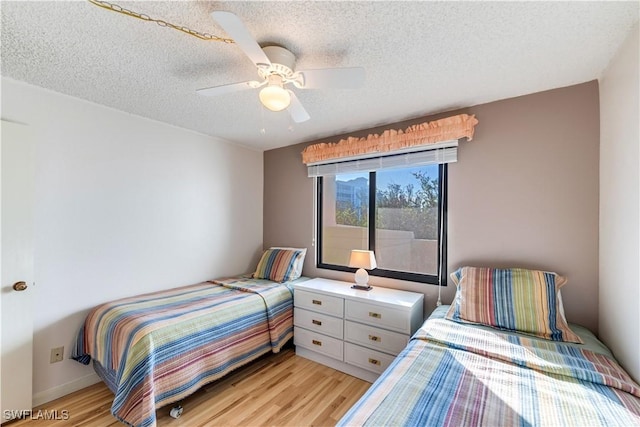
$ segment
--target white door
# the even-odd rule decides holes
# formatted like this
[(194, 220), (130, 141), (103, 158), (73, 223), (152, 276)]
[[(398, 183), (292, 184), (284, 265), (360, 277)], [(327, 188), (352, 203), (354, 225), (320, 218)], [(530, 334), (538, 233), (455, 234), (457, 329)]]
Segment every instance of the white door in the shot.
[[(7, 122), (3, 120), (1, 124), (0, 154), (1, 158), (1, 223), (0, 231), (1, 251), (0, 274), (1, 278), (0, 307), (1, 334), (0, 401), (2, 422), (20, 416), (20, 411), (32, 409), (32, 367), (33, 313), (32, 308), (33, 284), (33, 206), (34, 184), (34, 145), (32, 136), (28, 127), (23, 125)], [(20, 282), (24, 282), (27, 288), (22, 291)]]

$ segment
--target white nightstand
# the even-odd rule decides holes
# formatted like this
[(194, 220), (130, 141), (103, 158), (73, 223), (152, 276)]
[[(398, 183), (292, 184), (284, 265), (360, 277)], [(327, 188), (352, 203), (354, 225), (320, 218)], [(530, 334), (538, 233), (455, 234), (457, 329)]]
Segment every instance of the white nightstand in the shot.
[(294, 290), (294, 342), (297, 354), (367, 381), (372, 382), (379, 376), (407, 344), (410, 337), (423, 323), (423, 294), (379, 287), (375, 287), (370, 291), (355, 290), (350, 287), (353, 283), (317, 278), (295, 285)]

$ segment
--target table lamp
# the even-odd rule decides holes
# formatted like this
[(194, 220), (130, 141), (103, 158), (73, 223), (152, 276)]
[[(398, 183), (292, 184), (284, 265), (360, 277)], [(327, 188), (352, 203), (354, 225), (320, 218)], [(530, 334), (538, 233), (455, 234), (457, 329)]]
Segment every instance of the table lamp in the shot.
[(362, 290), (370, 290), (373, 288), (368, 285), (369, 275), (366, 270), (375, 269), (377, 266), (374, 252), (369, 250), (352, 250), (350, 256), (349, 267), (353, 267), (358, 268), (355, 274), (355, 280), (356, 284), (352, 286), (352, 288)]

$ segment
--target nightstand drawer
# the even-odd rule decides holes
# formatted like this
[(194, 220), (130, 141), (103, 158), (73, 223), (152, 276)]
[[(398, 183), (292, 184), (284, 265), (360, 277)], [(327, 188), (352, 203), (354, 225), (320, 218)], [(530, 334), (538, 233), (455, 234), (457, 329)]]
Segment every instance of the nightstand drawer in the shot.
[(345, 310), (345, 318), (368, 324), (390, 329), (408, 334), (411, 332), (408, 322), (408, 313), (404, 311), (382, 306), (374, 305), (367, 302), (363, 302), (347, 300)]
[(391, 363), (394, 359), (394, 357), (384, 353), (349, 343), (345, 343), (345, 350), (344, 352), (345, 362), (376, 373), (381, 374)]
[(336, 359), (342, 361), (343, 359), (343, 341), (297, 327), (294, 327), (294, 344)]
[(345, 321), (345, 340), (365, 346), (374, 349), (396, 355), (408, 344), (408, 336), (402, 334), (381, 329), (367, 325), (349, 321)]
[(344, 302), (343, 298), (335, 297), (321, 294), (298, 290), (296, 288), (294, 295), (294, 305), (297, 307), (305, 308), (310, 310), (335, 316), (342, 317), (344, 312)]
[(313, 312), (302, 308), (296, 307), (294, 310), (294, 325), (300, 327), (334, 337), (339, 339), (343, 339), (343, 319), (326, 315), (324, 314)]

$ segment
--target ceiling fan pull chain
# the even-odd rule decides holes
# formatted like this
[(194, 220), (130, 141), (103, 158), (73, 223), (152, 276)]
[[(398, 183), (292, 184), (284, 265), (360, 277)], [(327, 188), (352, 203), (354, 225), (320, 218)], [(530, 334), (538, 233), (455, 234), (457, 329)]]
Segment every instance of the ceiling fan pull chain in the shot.
[(116, 12), (145, 21), (154, 22), (160, 26), (174, 29), (198, 38), (202, 40), (229, 43), (235, 43), (233, 39), (221, 37), (207, 33), (203, 33), (186, 27), (173, 24), (160, 19), (152, 18), (145, 14), (138, 13), (124, 8), (116, 4), (113, 4), (103, 0), (87, 0), (91, 3), (102, 8)]

